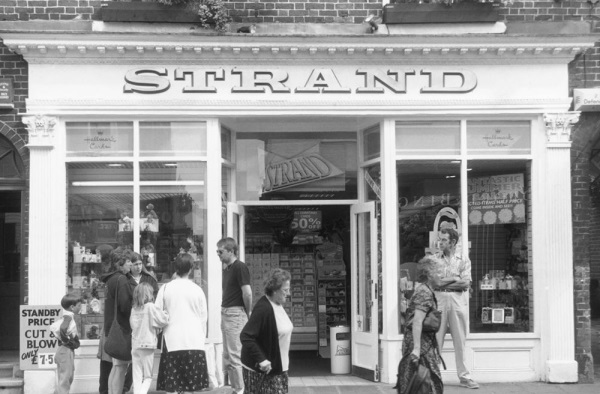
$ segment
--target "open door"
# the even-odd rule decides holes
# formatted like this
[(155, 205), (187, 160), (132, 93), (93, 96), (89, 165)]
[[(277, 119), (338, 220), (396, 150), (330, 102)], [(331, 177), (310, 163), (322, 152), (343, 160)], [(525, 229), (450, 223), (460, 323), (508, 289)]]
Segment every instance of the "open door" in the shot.
[(238, 258), (243, 259), (245, 255), (244, 245), (245, 243), (244, 215), (245, 216), (244, 207), (239, 205), (235, 203), (227, 202), (227, 223), (226, 236), (234, 238), (238, 244)]
[(351, 270), (352, 274), (351, 295), (352, 326), (351, 330), (352, 346), (352, 374), (371, 381), (379, 381), (380, 377), (378, 364), (379, 360), (378, 331), (378, 298), (377, 291), (378, 287), (377, 262), (377, 225), (375, 213), (375, 202), (355, 204), (351, 208)]

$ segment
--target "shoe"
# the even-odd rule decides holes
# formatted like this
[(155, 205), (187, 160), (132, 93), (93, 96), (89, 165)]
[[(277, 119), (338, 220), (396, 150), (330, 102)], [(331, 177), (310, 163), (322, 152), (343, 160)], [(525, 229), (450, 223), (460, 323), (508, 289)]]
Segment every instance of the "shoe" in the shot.
[(479, 387), (478, 383), (471, 379), (460, 379), (460, 385), (467, 388), (472, 389), (478, 389)]

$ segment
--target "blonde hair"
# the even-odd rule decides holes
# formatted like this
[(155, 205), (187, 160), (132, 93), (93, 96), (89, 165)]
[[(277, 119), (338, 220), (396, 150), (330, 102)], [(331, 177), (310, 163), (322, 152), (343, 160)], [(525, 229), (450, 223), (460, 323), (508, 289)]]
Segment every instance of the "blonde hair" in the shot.
[(133, 308), (139, 309), (143, 308), (146, 303), (154, 301), (153, 290), (152, 286), (147, 283), (143, 282), (136, 286), (133, 293)]

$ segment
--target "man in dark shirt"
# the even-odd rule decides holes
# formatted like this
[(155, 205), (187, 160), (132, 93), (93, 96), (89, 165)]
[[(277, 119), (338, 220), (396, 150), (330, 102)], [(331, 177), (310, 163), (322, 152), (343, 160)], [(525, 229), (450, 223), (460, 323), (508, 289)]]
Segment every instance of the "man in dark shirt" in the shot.
[(240, 333), (250, 317), (252, 305), (252, 293), (250, 285), (250, 274), (247, 266), (237, 258), (238, 246), (234, 238), (223, 238), (217, 244), (217, 252), (223, 265), (222, 292), (221, 328), (223, 336), (223, 349), (224, 371), (230, 383), (234, 393), (240, 394), (244, 392), (244, 385), (242, 373)]

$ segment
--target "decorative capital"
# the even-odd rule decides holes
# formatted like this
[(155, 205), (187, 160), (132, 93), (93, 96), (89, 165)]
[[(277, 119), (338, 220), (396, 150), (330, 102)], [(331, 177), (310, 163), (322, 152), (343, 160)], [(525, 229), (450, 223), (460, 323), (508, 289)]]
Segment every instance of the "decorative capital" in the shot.
[(580, 116), (580, 112), (576, 111), (560, 113), (552, 113), (544, 114), (544, 120), (546, 128), (547, 139), (549, 144), (555, 144), (559, 145), (566, 144), (568, 145), (570, 141), (571, 129), (574, 124), (578, 122)]
[(38, 147), (53, 148), (54, 144), (54, 128), (57, 122), (55, 117), (51, 117), (40, 115), (33, 116), (29, 116), (23, 117), (23, 122), (27, 127), (29, 138), (28, 147)]

